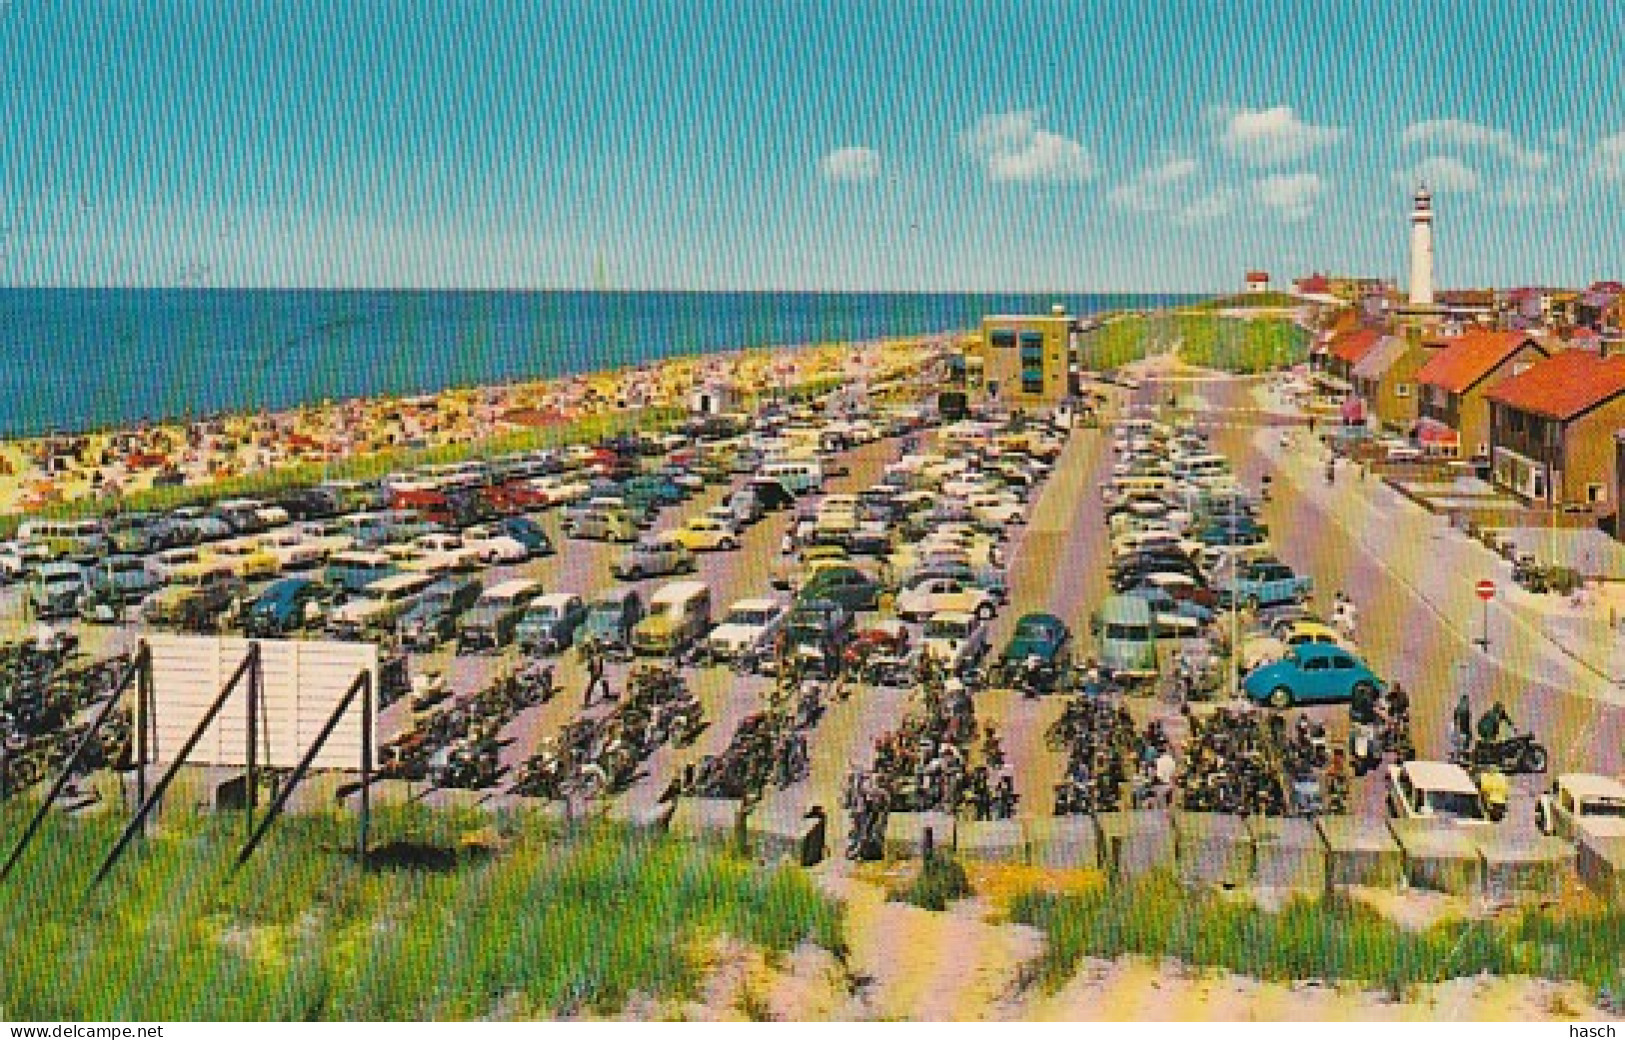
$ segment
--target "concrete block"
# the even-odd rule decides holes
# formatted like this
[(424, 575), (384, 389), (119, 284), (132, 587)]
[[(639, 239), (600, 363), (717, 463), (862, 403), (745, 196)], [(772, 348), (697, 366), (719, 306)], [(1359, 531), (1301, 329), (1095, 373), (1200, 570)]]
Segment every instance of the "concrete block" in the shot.
[(1358, 819), (1342, 816), (1322, 816), (1313, 821), (1325, 846), (1327, 883), (1334, 885), (1356, 885), (1395, 888), (1404, 876), (1404, 852), (1384, 822)]
[(910, 859), (920, 857), (923, 851), (926, 831), (930, 830), (935, 849), (952, 850), (956, 821), (952, 815), (941, 812), (893, 812), (888, 815), (884, 846), (884, 854), (886, 859)]
[(1574, 846), (1560, 839), (1538, 835), (1519, 835), (1515, 838), (1496, 827), (1488, 836), (1472, 835), (1479, 846), (1481, 862), (1480, 868), (1484, 894), (1489, 897), (1503, 899), (1522, 894), (1559, 895), (1564, 882), (1575, 871), (1576, 851)]
[(1158, 810), (1130, 810), (1096, 814), (1100, 835), (1103, 866), (1113, 878), (1128, 879), (1140, 876), (1157, 869), (1173, 869), (1176, 864), (1177, 836), (1169, 813)]
[(1177, 837), (1176, 857), (1179, 876), (1187, 882), (1238, 885), (1247, 883), (1252, 876), (1254, 860), (1253, 839), (1244, 819), (1236, 815), (1219, 813), (1181, 812), (1172, 816)]
[(959, 821), (956, 826), (954, 847), (956, 855), (965, 861), (1026, 864), (1030, 862), (1029, 840), (1023, 823), (1019, 819), (985, 821)]
[(1251, 816), (1246, 822), (1253, 841), (1254, 859), (1253, 882), (1261, 886), (1279, 888), (1297, 888), (1320, 891), (1325, 887), (1327, 876), (1327, 848), (1315, 821), (1310, 819)]
[(1389, 820), (1389, 826), (1405, 857), (1405, 877), (1410, 886), (1459, 895), (1475, 895), (1482, 890), (1482, 859), (1478, 844), (1465, 828), (1453, 823), (1416, 820)]
[(1099, 869), (1102, 865), (1100, 836), (1096, 821), (1091, 815), (1060, 816), (1030, 819), (1026, 824), (1030, 861), (1033, 866), (1054, 868), (1085, 869)]
[(1576, 866), (1580, 879), (1604, 900), (1615, 905), (1625, 904), (1625, 836), (1598, 836), (1582, 830), (1579, 837)]

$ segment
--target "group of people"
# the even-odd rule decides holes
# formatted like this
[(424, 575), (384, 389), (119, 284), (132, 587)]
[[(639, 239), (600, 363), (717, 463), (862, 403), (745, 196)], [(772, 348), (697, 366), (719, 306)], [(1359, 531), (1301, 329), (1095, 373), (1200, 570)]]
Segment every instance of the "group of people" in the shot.
[(1115, 698), (1083, 695), (1068, 701), (1060, 717), (1051, 726), (1045, 738), (1051, 750), (1066, 752), (1065, 778), (1055, 786), (1054, 814), (1058, 816), (1116, 811), (1123, 808), (1123, 787), (1147, 759), (1172, 783), (1168, 762), (1161, 761), (1166, 748), (1151, 752), (1162, 743), (1159, 727), (1148, 728), (1142, 735), (1125, 705)]

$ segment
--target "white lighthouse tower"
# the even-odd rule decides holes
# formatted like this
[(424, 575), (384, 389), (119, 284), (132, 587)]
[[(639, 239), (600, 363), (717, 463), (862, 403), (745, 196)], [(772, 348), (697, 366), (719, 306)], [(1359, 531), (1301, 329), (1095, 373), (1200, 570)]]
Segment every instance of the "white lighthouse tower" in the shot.
[(1410, 248), (1410, 280), (1409, 303), (1411, 308), (1418, 310), (1432, 308), (1434, 304), (1434, 267), (1433, 214), (1430, 193), (1424, 183), (1418, 187), (1414, 197), (1414, 206), (1410, 216), (1411, 225)]

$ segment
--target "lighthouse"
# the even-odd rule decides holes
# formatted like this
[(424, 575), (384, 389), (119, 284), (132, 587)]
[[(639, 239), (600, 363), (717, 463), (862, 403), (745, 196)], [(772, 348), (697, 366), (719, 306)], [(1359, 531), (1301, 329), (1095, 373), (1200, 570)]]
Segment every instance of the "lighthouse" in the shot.
[(1433, 270), (1434, 266), (1433, 217), (1430, 193), (1424, 183), (1418, 187), (1414, 197), (1414, 205), (1410, 217), (1411, 227), (1410, 280), (1409, 303), (1412, 308), (1431, 308), (1434, 303)]

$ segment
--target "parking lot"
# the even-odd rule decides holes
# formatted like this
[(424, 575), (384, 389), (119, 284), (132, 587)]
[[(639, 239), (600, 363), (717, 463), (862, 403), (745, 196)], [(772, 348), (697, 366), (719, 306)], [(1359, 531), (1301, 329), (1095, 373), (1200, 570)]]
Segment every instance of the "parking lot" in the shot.
[[(955, 813), (964, 819), (1090, 814), (1145, 808), (1285, 817), (1340, 813), (1377, 823), (1396, 813), (1388, 767), (1409, 756), (1442, 762), (1451, 750), (1450, 716), (1460, 691), (1470, 693), (1474, 720), (1498, 696), (1511, 704), (1521, 727), (1548, 737), (1553, 771), (1613, 768), (1572, 738), (1573, 727), (1615, 724), (1601, 706), (1568, 704), (1546, 715), (1539, 690), (1513, 697), (1506, 674), (1425, 611), (1403, 612), (1389, 565), (1342, 535), (1313, 489), (1277, 463), (1282, 452), (1307, 455), (1317, 448), (1294, 422), (1249, 407), (1245, 380), (1204, 386), (1199, 409), (1168, 407), (1168, 387), (1102, 388), (1106, 423), (1063, 430), (1043, 422), (935, 423), (852, 440), (815, 435), (831, 417), (803, 412), (724, 447), (759, 452), (682, 500), (661, 506), (633, 536), (640, 545), (680, 537), (691, 573), (619, 579), (630, 543), (582, 539), (579, 505), (527, 509), (556, 551), (522, 562), (457, 565), (491, 589), (518, 579), (592, 603), (612, 588), (633, 588), (645, 604), (672, 581), (702, 582), (712, 625), (726, 620), (732, 603), (761, 600), (772, 625), (724, 629), (753, 647), (744, 660), (714, 661), (706, 637), (660, 655), (524, 652), (505, 637), (497, 651), (460, 652), (455, 638), (406, 659), (417, 690), (391, 702), (379, 718), (388, 758), (379, 796), (488, 803), (547, 799), (647, 820), (690, 798), (744, 797), (787, 819), (820, 805), (838, 834), (857, 836), (874, 814)], [(830, 474), (795, 489), (794, 502), (734, 531), (690, 522), (727, 503), (768, 465), (789, 479), (782, 427), (812, 429), (814, 446), (792, 456)], [(1512, 775), (1503, 834), (1539, 837), (1532, 820), (1546, 775)], [(1377, 691), (1371, 759), (1345, 771), (1334, 758), (1352, 754), (1350, 702)], [(90, 659), (134, 645), (145, 624), (71, 624)], [(1369, 678), (1316, 692), (1302, 667), (1322, 651)], [(1050, 614), (1065, 636), (1006, 657), (1021, 619)], [(18, 584), (0, 602), (8, 639), (35, 638)], [(1150, 668), (1134, 666), (1125, 609), (1149, 617)], [(494, 695), (505, 676), (551, 669), (548, 693)], [(1402, 737), (1385, 694), (1397, 680), (1411, 695)], [(641, 457), (642, 470), (694, 460), (693, 445), (672, 444), (677, 455)], [(1110, 724), (1092, 737), (1075, 732), (1083, 705)], [(598, 671), (615, 698), (583, 703), (589, 679)], [(1280, 430), (1273, 455), (1257, 449), (1259, 429)], [(921, 647), (934, 633), (932, 665), (921, 671)], [(1333, 592), (1345, 591), (1353, 607), (1342, 617)], [(298, 638), (323, 638), (316, 619)], [(433, 546), (455, 552), (454, 531)], [(444, 699), (422, 695), (442, 682)]]

